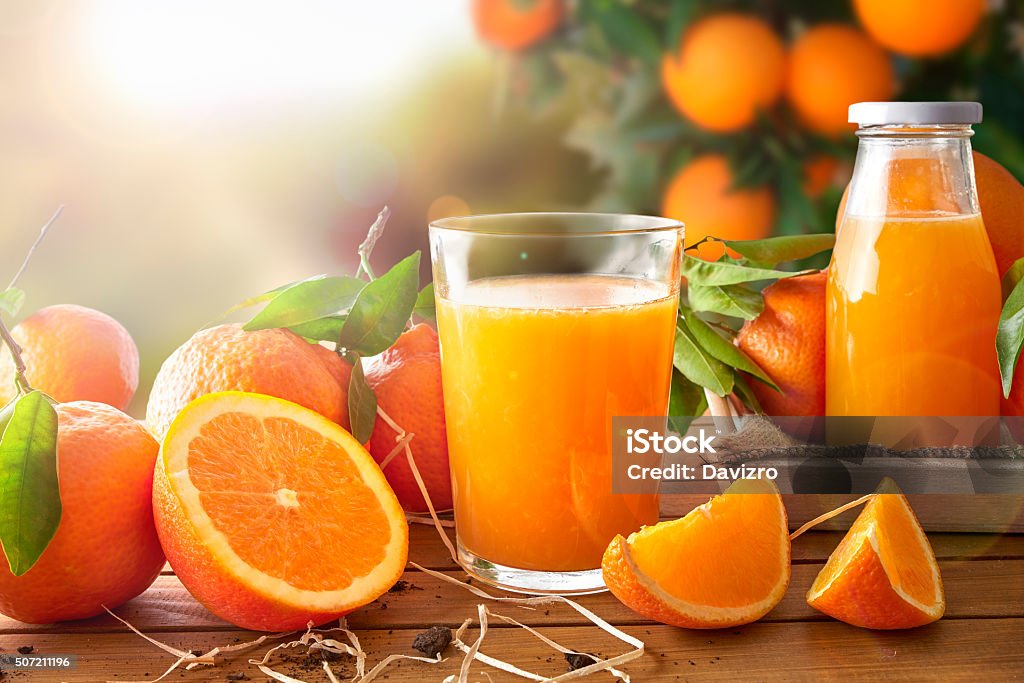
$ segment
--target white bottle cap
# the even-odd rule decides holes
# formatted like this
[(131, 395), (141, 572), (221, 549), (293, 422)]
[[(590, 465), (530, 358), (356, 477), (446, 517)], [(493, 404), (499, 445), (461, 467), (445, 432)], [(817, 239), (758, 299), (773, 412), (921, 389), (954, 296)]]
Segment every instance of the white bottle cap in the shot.
[(863, 126), (902, 124), (974, 124), (982, 122), (982, 105), (977, 102), (860, 102), (850, 105), (848, 112), (848, 121)]

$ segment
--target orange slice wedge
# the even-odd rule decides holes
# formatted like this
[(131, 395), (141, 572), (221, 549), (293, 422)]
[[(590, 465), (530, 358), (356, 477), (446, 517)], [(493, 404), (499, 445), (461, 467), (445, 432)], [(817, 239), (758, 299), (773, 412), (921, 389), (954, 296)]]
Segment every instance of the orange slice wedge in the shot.
[(777, 487), (769, 480), (738, 480), (724, 492), (680, 519), (649, 526), (624, 538), (618, 535), (605, 550), (602, 566), (604, 579), (611, 592), (624, 604), (640, 614), (663, 623), (688, 628), (726, 628), (755, 621), (773, 609), (783, 597), (790, 581), (790, 544), (786, 511)]
[(209, 393), (189, 404), (172, 423), (163, 444), (154, 474), (154, 515), (160, 539), (170, 565), (192, 595), (219, 617), (246, 629), (279, 631), (304, 628), (309, 620), (319, 625), (375, 600), (398, 580), (407, 561), (408, 529), (404, 513), (376, 463), (362, 445), (334, 422), (297, 404), (263, 395), (238, 392)]
[(858, 517), (816, 578), (807, 595), (807, 601), (812, 607), (848, 624), (871, 629), (900, 629), (916, 627), (936, 621), (944, 614), (945, 604), (941, 575), (931, 546), (910, 506), (894, 481), (886, 477)]

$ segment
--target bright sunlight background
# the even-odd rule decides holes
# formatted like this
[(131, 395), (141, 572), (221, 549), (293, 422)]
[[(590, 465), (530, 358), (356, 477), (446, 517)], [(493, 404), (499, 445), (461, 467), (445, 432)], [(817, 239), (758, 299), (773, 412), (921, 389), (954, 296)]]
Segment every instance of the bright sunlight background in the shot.
[(12, 273), (39, 226), (60, 202), (67, 208), (21, 283), (29, 293), (25, 313), (53, 303), (74, 302), (102, 309), (124, 322), (140, 345), (144, 373), (133, 413), (140, 414), (159, 363), (191, 333), (240, 300), (283, 283), (322, 272), (351, 271), (356, 245), (383, 204), (393, 208), (393, 218), (374, 258), (382, 268), (424, 244), (429, 212), (471, 210), (464, 197), (484, 196), (473, 211), (551, 205), (555, 178), (566, 173), (549, 158), (554, 137), (495, 113), (495, 87), (507, 65), (473, 38), (467, 0), (411, 0), (264, 2), (233, 0), (97, 0), (93, 2), (11, 0), (0, 4), (0, 132), (0, 273)]

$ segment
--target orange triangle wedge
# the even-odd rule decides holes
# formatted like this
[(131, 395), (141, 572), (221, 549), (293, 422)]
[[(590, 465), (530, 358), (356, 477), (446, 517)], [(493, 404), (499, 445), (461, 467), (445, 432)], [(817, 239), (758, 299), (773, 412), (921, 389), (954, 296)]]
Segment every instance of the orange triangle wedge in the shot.
[(900, 629), (916, 627), (938, 620), (944, 613), (945, 603), (940, 572), (932, 548), (905, 497), (893, 480), (885, 478), (876, 491), (877, 495), (868, 502), (815, 580), (807, 595), (807, 602), (814, 608), (851, 625), (873, 629)]
[(154, 477), (154, 515), (160, 539), (170, 565), (191, 594), (216, 615), (240, 627), (256, 630), (283, 631), (324, 623), (377, 599), (399, 579), (407, 562), (408, 528), (402, 509), (373, 458), (346, 430), (315, 412), (285, 400), (252, 393), (226, 392), (202, 396), (185, 407), (171, 425), (162, 446)]
[(790, 544), (786, 511), (777, 487), (770, 480), (737, 480), (725, 492), (693, 510), (683, 518), (646, 527), (626, 538), (618, 535), (606, 549), (602, 564), (604, 580), (612, 593), (624, 604), (640, 614), (663, 623), (687, 628), (706, 629), (734, 627), (757, 620), (773, 609), (783, 597), (790, 581)]

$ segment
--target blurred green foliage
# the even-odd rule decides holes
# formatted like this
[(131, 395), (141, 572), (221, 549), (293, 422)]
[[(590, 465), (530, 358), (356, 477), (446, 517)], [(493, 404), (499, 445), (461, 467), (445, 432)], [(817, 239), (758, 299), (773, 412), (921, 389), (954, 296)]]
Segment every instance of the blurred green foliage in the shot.
[[(687, 27), (711, 13), (733, 10), (754, 13), (769, 23), (788, 44), (805, 29), (823, 21), (858, 24), (849, 0), (590, 0), (574, 4), (559, 33), (516, 57), (512, 84), (525, 84), (524, 100), (528, 108), (541, 117), (576, 112), (563, 138), (566, 146), (585, 153), (602, 176), (588, 204), (593, 210), (658, 212), (664, 186), (678, 168), (699, 153), (720, 152), (728, 157), (738, 186), (773, 185), (778, 201), (776, 234), (831, 231), (842, 188), (833, 186), (818, 197), (809, 197), (803, 186), (803, 162), (824, 153), (852, 163), (857, 143), (852, 133), (837, 140), (821, 137), (801, 126), (783, 98), (748, 129), (726, 135), (709, 132), (684, 119), (673, 107), (662, 92), (658, 65), (663, 53), (676, 49)], [(898, 83), (896, 98), (906, 100), (980, 100), (985, 108), (985, 122), (976, 129), (975, 148), (1007, 166), (1019, 179), (1024, 172), (1024, 0), (1011, 0), (988, 12), (970, 39), (952, 53), (938, 58), (914, 59), (891, 54)]]

